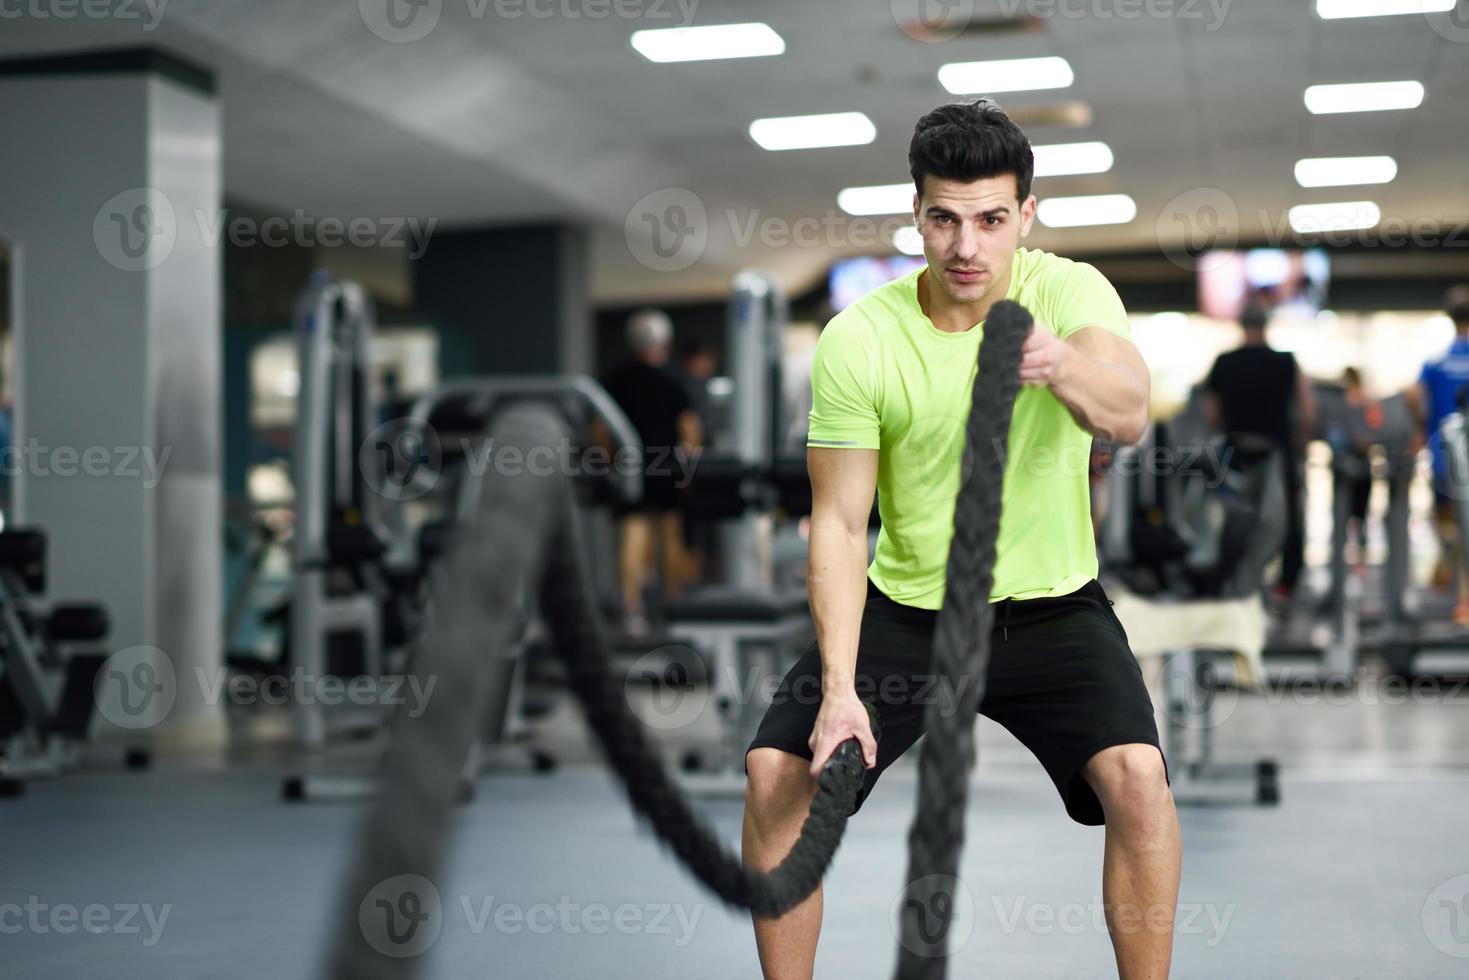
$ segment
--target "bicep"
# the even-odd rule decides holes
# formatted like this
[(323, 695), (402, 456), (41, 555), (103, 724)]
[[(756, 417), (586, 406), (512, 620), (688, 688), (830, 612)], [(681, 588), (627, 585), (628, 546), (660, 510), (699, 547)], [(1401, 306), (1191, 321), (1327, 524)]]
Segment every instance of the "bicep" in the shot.
[(874, 449), (844, 449), (811, 447), (806, 454), (813, 495), (813, 520), (831, 516), (850, 531), (866, 530), (877, 485), (878, 451)]

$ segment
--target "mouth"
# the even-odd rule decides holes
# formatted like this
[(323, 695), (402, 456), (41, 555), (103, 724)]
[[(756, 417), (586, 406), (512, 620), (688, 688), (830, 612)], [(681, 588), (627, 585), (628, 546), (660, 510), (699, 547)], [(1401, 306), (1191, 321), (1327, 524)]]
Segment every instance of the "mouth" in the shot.
[(971, 269), (949, 268), (946, 272), (951, 279), (962, 284), (967, 284), (976, 282), (982, 279), (985, 274), (983, 270), (975, 269)]

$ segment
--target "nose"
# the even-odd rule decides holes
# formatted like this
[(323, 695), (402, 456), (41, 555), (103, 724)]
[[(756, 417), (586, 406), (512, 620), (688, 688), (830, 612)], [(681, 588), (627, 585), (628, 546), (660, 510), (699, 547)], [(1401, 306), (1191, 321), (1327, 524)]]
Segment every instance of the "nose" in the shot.
[(966, 261), (977, 256), (979, 252), (979, 232), (974, 228), (966, 223), (960, 225), (959, 229), (954, 241), (954, 254), (956, 258)]

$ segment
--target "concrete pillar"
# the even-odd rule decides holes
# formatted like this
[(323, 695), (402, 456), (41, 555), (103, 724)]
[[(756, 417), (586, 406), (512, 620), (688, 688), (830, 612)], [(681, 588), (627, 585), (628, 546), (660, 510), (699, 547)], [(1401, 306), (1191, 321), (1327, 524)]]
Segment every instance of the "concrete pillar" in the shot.
[(99, 687), (99, 726), (161, 732), (194, 746), (223, 738), (222, 707), (200, 682), (215, 677), (221, 665), (220, 260), (205, 233), (221, 209), (221, 120), (211, 72), (153, 49), (136, 49), (0, 62), (0, 131), (6, 135), (0, 162), (0, 232), (10, 249), (15, 290), (16, 524), (39, 526), (50, 535), (50, 596), (105, 602), (113, 619), (110, 646), (116, 658)]

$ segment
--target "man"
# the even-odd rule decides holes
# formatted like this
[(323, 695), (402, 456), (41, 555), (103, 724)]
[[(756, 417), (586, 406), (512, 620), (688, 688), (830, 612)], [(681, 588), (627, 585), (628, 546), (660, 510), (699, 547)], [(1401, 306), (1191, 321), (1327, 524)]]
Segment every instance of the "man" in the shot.
[[(1038, 323), (1025, 342), (1006, 460), (981, 452), (971, 465), (1004, 466), (1003, 505), (991, 601), (997, 604), (983, 712), (1009, 729), (1041, 760), (1074, 821), (1106, 827), (1103, 891), (1120, 976), (1164, 978), (1169, 968), (1180, 859), (1177, 823), (1150, 702), (1139, 667), (1099, 585), (1088, 501), (1088, 454), (1093, 435), (1128, 443), (1139, 438), (1147, 422), (1149, 380), (1118, 295), (1095, 268), (1017, 245), (1034, 222), (1033, 157), (1028, 140), (995, 103), (986, 99), (940, 107), (918, 121), (909, 150), (916, 220), (928, 266), (870, 292), (833, 319), (820, 337), (813, 366), (808, 461), (813, 490), (808, 588), (818, 641), (786, 676), (746, 756), (745, 862), (764, 871), (780, 862), (799, 833), (821, 769), (839, 743), (858, 737), (868, 766), (860, 804), (880, 776), (921, 734), (928, 690), (957, 680), (927, 676), (965, 450), (964, 434), (984, 317), (995, 302), (1008, 297), (1029, 309)], [(820, 892), (779, 918), (754, 922), (761, 964), (767, 978), (811, 978), (823, 906)], [(867, 566), (867, 528), (875, 489), (882, 523), (873, 563)], [(863, 700), (876, 707), (884, 736), (874, 744)], [(1144, 913), (1142, 923), (1117, 916), (1124, 908)]]
[(1455, 486), (1450, 473), (1440, 430), (1447, 415), (1460, 410), (1466, 387), (1469, 383), (1469, 286), (1460, 286), (1450, 290), (1445, 299), (1445, 309), (1454, 325), (1455, 337), (1447, 352), (1423, 365), (1418, 385), (1407, 393), (1410, 407), (1426, 435), (1431, 455), (1435, 506), (1434, 513), (1441, 544), (1439, 561), (1434, 574), (1434, 585), (1445, 589), (1456, 582), (1454, 620), (1462, 625), (1469, 625), (1469, 576), (1460, 566), (1455, 502), (1458, 496), (1469, 492), (1469, 488)]
[(672, 341), (672, 325), (665, 313), (652, 309), (635, 312), (628, 321), (626, 338), (633, 357), (608, 380), (607, 388), (645, 444), (642, 500), (622, 515), (619, 524), (619, 578), (624, 606), (625, 630), (638, 638), (650, 632), (643, 592), (654, 567), (661, 563), (664, 598), (675, 598), (680, 590), (686, 565), (680, 520), (678, 487), (684, 478), (683, 461), (689, 460), (702, 439), (698, 417), (682, 384), (667, 369)]
[(1273, 350), (1264, 339), (1269, 316), (1262, 306), (1250, 305), (1240, 317), (1245, 339), (1239, 348), (1218, 356), (1204, 384), (1207, 390), (1206, 414), (1212, 427), (1226, 433), (1235, 449), (1246, 449), (1247, 440), (1261, 440), (1276, 447), (1282, 455), (1287, 506), (1287, 531), (1283, 546), (1281, 574), (1275, 593), (1283, 600), (1290, 597), (1304, 564), (1304, 510), (1302, 502), (1304, 450), (1315, 427), (1315, 405), (1309, 378), (1300, 369), (1291, 353)]

